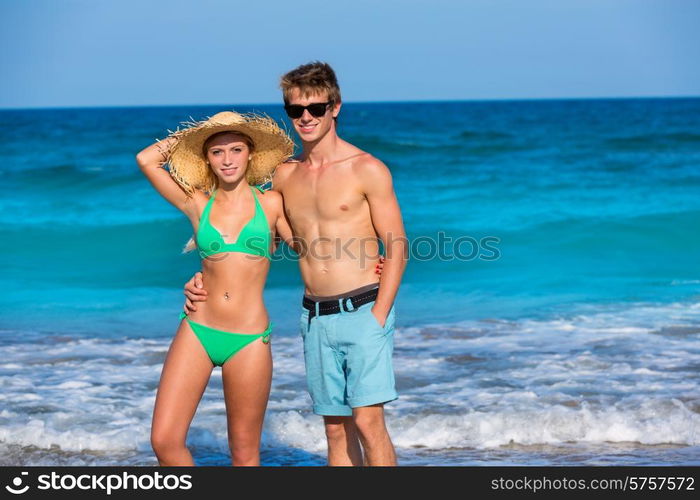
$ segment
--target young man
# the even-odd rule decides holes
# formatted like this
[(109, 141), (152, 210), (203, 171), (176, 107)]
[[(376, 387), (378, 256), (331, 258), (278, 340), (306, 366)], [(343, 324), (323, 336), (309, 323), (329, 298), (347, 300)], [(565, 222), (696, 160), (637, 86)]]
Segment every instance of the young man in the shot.
[[(336, 130), (337, 118), (341, 108), (340, 90), (334, 72), (328, 64), (316, 62), (299, 67), (282, 76), (281, 83), (286, 110), (302, 142), (303, 150), (297, 161), (279, 165), (273, 179), (273, 189), (283, 194), (285, 211), (293, 230), (296, 246), (301, 249), (299, 263), (305, 288), (300, 329), (303, 337), (308, 388), (314, 404), (314, 412), (323, 416), (328, 444), (328, 465), (363, 465), (362, 444), (367, 465), (396, 465), (395, 452), (384, 422), (383, 404), (397, 398), (392, 363), (394, 316), (393, 304), (405, 266), (408, 252), (402, 219), (389, 170), (382, 162), (340, 138)], [(187, 309), (197, 300), (202, 300), (201, 283), (197, 274), (186, 286)], [(383, 241), (386, 258), (380, 278), (374, 271), (380, 253), (377, 237)]]

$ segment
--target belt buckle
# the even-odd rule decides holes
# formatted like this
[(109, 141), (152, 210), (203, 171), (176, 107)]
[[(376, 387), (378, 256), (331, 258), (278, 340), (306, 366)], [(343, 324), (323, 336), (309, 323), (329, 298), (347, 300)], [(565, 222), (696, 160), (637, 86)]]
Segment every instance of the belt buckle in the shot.
[[(347, 297), (343, 299), (342, 300), (342, 309), (346, 312), (355, 312), (357, 309), (352, 301), (352, 297)], [(353, 308), (354, 309), (348, 309), (347, 306), (347, 302), (349, 301)]]

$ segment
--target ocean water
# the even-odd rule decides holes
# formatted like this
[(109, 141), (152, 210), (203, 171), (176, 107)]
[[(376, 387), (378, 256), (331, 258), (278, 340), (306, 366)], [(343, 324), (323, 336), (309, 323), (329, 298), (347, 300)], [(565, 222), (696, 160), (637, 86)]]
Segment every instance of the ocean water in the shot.
[[(400, 400), (387, 405), (387, 422), (402, 465), (699, 465), (700, 455), (700, 99), (593, 100), (345, 104), (338, 124), (341, 136), (383, 160), (391, 168), (413, 253), (398, 296), (394, 359)], [(264, 112), (283, 122), (281, 105), (0, 111), (0, 228), (0, 285), (5, 291), (0, 326), (0, 465), (154, 465), (149, 443), (150, 418), (159, 374), (182, 305), (181, 285), (200, 267), (197, 256), (180, 252), (192, 232), (186, 219), (156, 194), (135, 165), (134, 154), (188, 118), (201, 119), (223, 109)], [(275, 260), (264, 294), (276, 329), (273, 335), (274, 376), (263, 439), (264, 465), (322, 465), (326, 457), (321, 418), (313, 415), (305, 388), (301, 341), (297, 329), (302, 286), (294, 259)], [(188, 437), (197, 464), (229, 464), (220, 371), (215, 370)]]

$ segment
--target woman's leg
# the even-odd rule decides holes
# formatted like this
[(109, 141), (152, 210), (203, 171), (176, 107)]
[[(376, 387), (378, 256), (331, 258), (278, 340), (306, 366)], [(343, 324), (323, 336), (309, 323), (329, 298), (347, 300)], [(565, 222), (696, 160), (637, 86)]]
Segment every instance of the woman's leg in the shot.
[(229, 444), (231, 451), (233, 465), (259, 465), (260, 461), (259, 451), (264, 417), (270, 391), (272, 372), (272, 361), (270, 344), (264, 344), (261, 339), (256, 339), (227, 360), (222, 367), (222, 373), (227, 415)]
[(186, 320), (182, 321), (168, 352), (162, 371), (154, 408), (151, 435), (151, 444), (161, 466), (175, 466), (194, 465), (192, 457), (186, 446), (186, 438), (189, 427), (212, 372), (213, 365), (206, 352)]

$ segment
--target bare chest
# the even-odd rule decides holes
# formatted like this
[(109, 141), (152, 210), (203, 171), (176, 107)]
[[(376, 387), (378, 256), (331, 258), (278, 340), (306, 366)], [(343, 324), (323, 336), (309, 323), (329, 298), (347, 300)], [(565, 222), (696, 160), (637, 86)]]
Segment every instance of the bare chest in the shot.
[(300, 223), (306, 221), (336, 221), (340, 222), (353, 220), (368, 210), (367, 202), (360, 184), (350, 168), (307, 170), (299, 169), (286, 181), (283, 193), (286, 213), (292, 224)]

